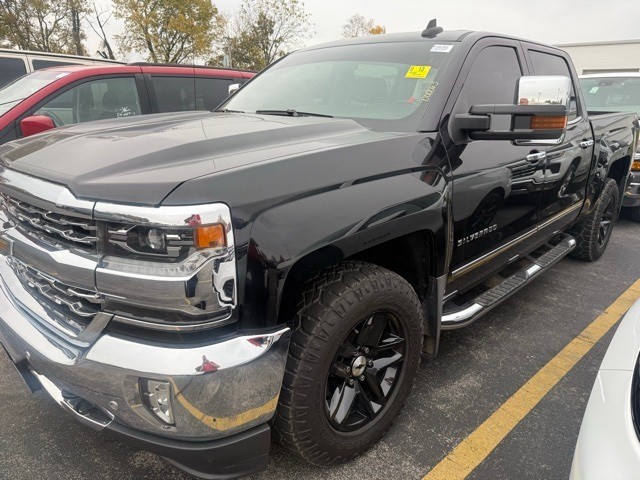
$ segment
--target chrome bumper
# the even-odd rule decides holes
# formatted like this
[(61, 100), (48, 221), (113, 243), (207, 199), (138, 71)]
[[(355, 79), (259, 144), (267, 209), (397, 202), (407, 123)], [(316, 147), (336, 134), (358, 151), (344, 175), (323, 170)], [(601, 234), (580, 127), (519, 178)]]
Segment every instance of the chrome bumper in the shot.
[[(233, 337), (221, 342), (195, 346), (138, 341), (105, 333), (85, 349), (69, 343), (43, 326), (33, 313), (38, 311), (38, 306), (10, 269), (2, 268), (0, 300), (0, 341), (20, 370), (34, 376), (55, 401), (84, 424), (99, 430), (115, 422), (133, 429), (167, 437), (183, 439), (217, 439), (241, 432), (268, 421), (275, 412), (284, 373), (290, 334), (287, 328), (257, 335)], [(165, 381), (172, 385), (175, 426), (168, 426), (153, 416), (143, 404), (139, 385), (141, 378)], [(87, 413), (85, 408), (74, 408), (75, 401), (88, 402), (93, 408)], [(0, 254), (0, 266), (5, 267), (7, 258)]]

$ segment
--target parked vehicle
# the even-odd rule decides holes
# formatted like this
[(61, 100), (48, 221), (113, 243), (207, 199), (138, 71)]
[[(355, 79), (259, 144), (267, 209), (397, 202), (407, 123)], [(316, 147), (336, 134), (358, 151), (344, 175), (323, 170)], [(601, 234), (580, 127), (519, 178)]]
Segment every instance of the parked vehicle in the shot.
[[(621, 111), (635, 113), (640, 116), (640, 73), (610, 73), (606, 74), (588, 75), (580, 77), (580, 81), (587, 107), (590, 112), (597, 113)], [(623, 199), (623, 208), (630, 219), (640, 223), (640, 143), (638, 143), (631, 168), (632, 176)]]
[(591, 393), (580, 430), (573, 460), (570, 478), (574, 480), (588, 480), (608, 478), (627, 479), (636, 478), (640, 469), (640, 341), (637, 333), (640, 329), (640, 300), (638, 300), (626, 314), (620, 323), (602, 362)]
[(558, 49), (497, 34), (443, 30), (431, 23), (424, 32), (350, 39), (300, 50), (278, 61), (242, 87), (214, 113), (202, 112), (116, 119), (64, 128), (0, 146), (0, 188), (7, 222), (0, 237), (0, 341), (30, 386), (43, 388), (79, 421), (155, 452), (193, 474), (219, 478), (256, 472), (266, 466), (271, 435), (312, 464), (328, 466), (347, 461), (375, 444), (389, 428), (410, 393), (422, 353), (437, 354), (441, 332), (472, 323), (569, 253), (586, 260), (597, 260), (607, 247), (636, 142), (635, 115), (620, 113), (589, 117), (569, 55)]
[(0, 90), (0, 144), (57, 127), (98, 120), (158, 113), (215, 109), (229, 94), (229, 87), (240, 84), (253, 77), (255, 73), (229, 69), (186, 66), (143, 64), (130, 65), (66, 66), (44, 69), (24, 76)]
[(94, 65), (109, 64), (113, 65), (122, 64), (122, 62), (111, 60), (69, 55), (8, 49), (0, 49), (0, 88), (1, 88), (27, 73), (45, 68), (72, 65)]

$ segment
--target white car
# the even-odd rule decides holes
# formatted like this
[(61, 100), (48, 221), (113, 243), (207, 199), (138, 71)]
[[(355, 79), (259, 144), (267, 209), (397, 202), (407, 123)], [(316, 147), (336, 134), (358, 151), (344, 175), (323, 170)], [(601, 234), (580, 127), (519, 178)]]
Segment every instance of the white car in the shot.
[(625, 315), (619, 326), (600, 367), (585, 413), (574, 455), (570, 478), (574, 480), (617, 479), (640, 479), (640, 373), (638, 365), (640, 349), (640, 300), (638, 300)]

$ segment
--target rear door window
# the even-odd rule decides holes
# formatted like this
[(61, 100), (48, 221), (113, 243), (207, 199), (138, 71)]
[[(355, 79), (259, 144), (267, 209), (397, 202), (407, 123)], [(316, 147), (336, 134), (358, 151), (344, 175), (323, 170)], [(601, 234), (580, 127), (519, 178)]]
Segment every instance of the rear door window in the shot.
[(195, 80), (195, 86), (196, 90), (195, 94), (196, 102), (195, 106), (197, 110), (206, 110), (211, 111), (226, 99), (229, 95), (228, 91), (230, 86), (236, 82), (232, 79), (228, 78), (198, 77)]
[(158, 112), (163, 113), (185, 111), (191, 111), (196, 109), (194, 77), (163, 76), (152, 76), (152, 81), (155, 92), (158, 105)]
[(23, 59), (6, 57), (4, 58), (0, 58), (0, 88), (1, 88), (27, 73), (26, 65)]
[(55, 124), (59, 126), (105, 119), (120, 118), (141, 115), (141, 107), (135, 80), (132, 76), (121, 78), (106, 78), (87, 82), (76, 86), (50, 100), (38, 110), (35, 114), (47, 116), (53, 119)]

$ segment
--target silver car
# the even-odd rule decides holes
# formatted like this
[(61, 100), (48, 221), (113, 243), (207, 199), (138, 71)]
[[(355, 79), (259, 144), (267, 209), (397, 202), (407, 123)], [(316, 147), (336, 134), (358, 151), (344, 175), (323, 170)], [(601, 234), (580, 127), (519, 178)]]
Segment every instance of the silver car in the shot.
[(638, 365), (640, 349), (640, 300), (638, 300), (625, 315), (617, 330), (600, 367), (585, 413), (574, 455), (570, 479), (575, 480), (608, 479), (640, 479), (640, 373)]

